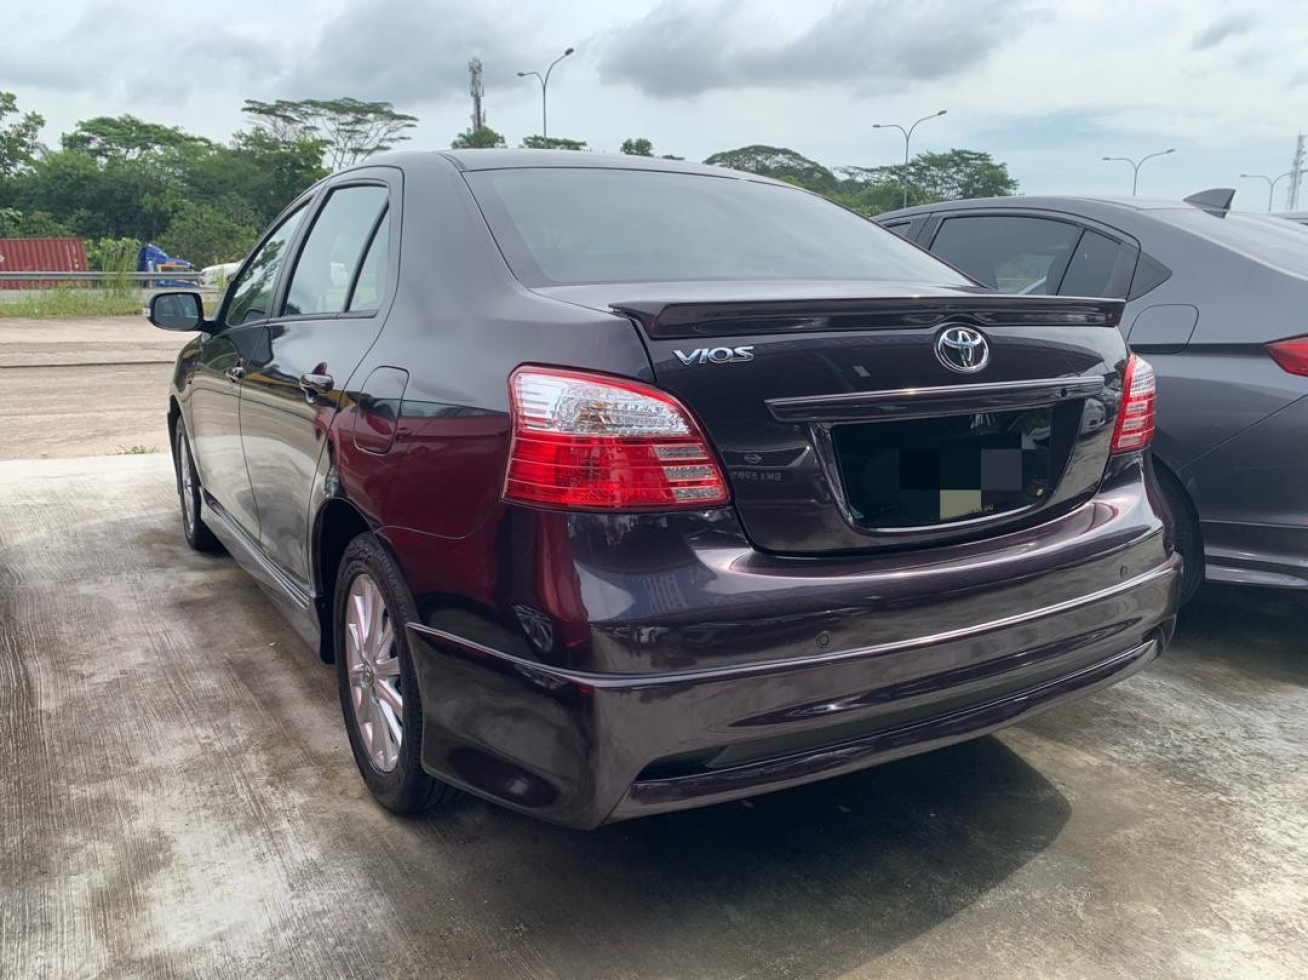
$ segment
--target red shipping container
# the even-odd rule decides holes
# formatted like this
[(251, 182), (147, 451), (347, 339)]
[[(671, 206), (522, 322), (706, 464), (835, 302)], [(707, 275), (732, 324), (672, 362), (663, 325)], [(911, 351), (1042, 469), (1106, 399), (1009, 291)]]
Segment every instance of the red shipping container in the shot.
[[(19, 239), (0, 239), (0, 272), (88, 272), (88, 266), (84, 241), (76, 238), (23, 238)], [(28, 280), (10, 281), (0, 279), (0, 289), (53, 288), (57, 283)]]

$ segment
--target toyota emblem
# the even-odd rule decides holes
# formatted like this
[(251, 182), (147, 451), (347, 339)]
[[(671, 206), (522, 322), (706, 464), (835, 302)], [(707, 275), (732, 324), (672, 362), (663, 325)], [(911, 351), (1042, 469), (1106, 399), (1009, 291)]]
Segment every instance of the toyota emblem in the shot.
[(961, 373), (975, 373), (986, 367), (991, 356), (988, 342), (984, 335), (970, 327), (959, 325), (951, 325), (942, 329), (936, 337), (934, 347), (936, 355), (941, 364), (950, 370)]

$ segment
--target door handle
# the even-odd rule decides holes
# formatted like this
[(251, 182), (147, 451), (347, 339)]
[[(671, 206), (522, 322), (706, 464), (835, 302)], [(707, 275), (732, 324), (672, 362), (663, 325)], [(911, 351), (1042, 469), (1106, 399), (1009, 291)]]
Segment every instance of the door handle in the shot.
[(235, 384), (241, 382), (245, 375), (245, 368), (239, 364), (228, 369), (224, 374), (230, 383)]
[(317, 395), (329, 392), (334, 388), (334, 379), (331, 375), (323, 373), (306, 373), (299, 378), (299, 386), (303, 391), (307, 399), (311, 401), (315, 399)]

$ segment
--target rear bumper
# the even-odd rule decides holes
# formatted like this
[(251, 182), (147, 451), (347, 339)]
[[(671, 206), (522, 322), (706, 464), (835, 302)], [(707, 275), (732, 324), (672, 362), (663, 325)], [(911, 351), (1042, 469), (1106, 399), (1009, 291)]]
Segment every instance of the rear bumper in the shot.
[[(812, 612), (748, 609), (736, 594), (726, 608), (696, 613), (710, 636), (751, 635), (755, 657), (689, 658), (690, 666), (664, 668), (663, 657), (646, 659), (652, 669), (619, 671), (574, 670), (490, 645), (488, 635), (419, 622), (409, 629), (424, 709), (423, 767), (446, 781), (551, 822), (580, 828), (795, 786), (979, 736), (1130, 675), (1161, 653), (1172, 636), (1180, 563), (1165, 544), (1164, 531), (1138, 473), (1088, 505), (1098, 516), (1074, 519), (1075, 533), (1041, 542), (1041, 562), (996, 570), (994, 553), (957, 573), (969, 584), (948, 592), (943, 579), (925, 579), (912, 602), (891, 593), (906, 571), (850, 576), (847, 566), (824, 585), (806, 580)], [(667, 629), (627, 624), (622, 631), (637, 652)], [(807, 632), (827, 648), (794, 655), (794, 636)], [(613, 639), (612, 623), (591, 623), (595, 633)], [(847, 637), (860, 635), (874, 641), (848, 645)], [(785, 595), (793, 602), (796, 588), (791, 578)], [(1012, 547), (1034, 549), (1025, 538)], [(835, 608), (843, 626), (831, 625)]]

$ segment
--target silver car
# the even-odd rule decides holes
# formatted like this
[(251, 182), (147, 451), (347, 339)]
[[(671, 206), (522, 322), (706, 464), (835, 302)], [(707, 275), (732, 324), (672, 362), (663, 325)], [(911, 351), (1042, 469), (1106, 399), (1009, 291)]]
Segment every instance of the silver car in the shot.
[(1174, 514), (1178, 547), (1186, 561), (1182, 596), (1189, 598), (1203, 580), (1308, 589), (1308, 235), (1299, 224), (1229, 211), (1231, 191), (1208, 191), (1180, 202), (1052, 197), (1021, 197), (949, 202), (890, 212), (876, 220), (987, 286), (1010, 293), (1098, 296), (1128, 300), (1121, 326), (1133, 350), (1148, 357), (1157, 374), (1158, 412), (1153, 454), (1160, 484)]

